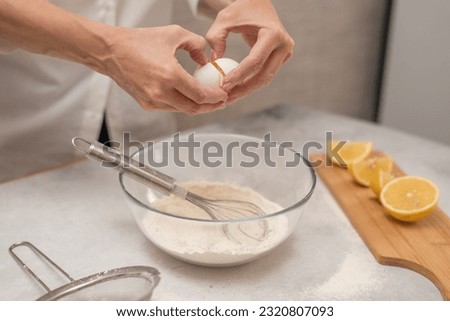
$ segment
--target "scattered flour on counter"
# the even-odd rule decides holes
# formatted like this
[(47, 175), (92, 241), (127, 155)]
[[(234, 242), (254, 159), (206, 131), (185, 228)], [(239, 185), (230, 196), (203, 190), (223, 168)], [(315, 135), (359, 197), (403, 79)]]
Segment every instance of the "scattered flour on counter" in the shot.
[(348, 300), (365, 300), (367, 295), (377, 290), (380, 285), (377, 278), (378, 273), (376, 267), (369, 263), (363, 253), (348, 253), (339, 267), (339, 268), (331, 278), (314, 290), (314, 296), (321, 298), (326, 298), (329, 300), (339, 299)]
[[(286, 239), (289, 235), (291, 230), (288, 218), (283, 214), (265, 219), (266, 225), (259, 221), (253, 221), (235, 222), (230, 224), (211, 221), (206, 222), (187, 220), (161, 215), (148, 215), (144, 217), (142, 225), (147, 236), (158, 246), (172, 255), (188, 262), (212, 266), (222, 266), (240, 264), (251, 260), (267, 252)], [(228, 183), (221, 183), (201, 181), (193, 181), (179, 185), (190, 191), (211, 199), (228, 199), (248, 201), (259, 205), (268, 214), (273, 213), (282, 209), (280, 205), (268, 200), (253, 190)], [(210, 220), (209, 216), (202, 210), (187, 201), (175, 196), (171, 195), (153, 203), (153, 207), (165, 212), (185, 217)], [(248, 234), (259, 234), (266, 229), (266, 234), (263, 240), (256, 240), (245, 235), (242, 231)]]

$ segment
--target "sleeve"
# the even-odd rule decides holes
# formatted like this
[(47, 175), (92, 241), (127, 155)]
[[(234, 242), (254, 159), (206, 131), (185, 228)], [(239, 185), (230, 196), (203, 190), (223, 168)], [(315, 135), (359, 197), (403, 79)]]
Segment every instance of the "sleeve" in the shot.
[(188, 3), (191, 10), (193, 14), (193, 15), (197, 17), (198, 15), (198, 10), (199, 0), (186, 0)]
[(215, 18), (218, 12), (229, 5), (236, 0), (187, 0), (192, 11), (195, 17), (206, 18), (210, 20)]

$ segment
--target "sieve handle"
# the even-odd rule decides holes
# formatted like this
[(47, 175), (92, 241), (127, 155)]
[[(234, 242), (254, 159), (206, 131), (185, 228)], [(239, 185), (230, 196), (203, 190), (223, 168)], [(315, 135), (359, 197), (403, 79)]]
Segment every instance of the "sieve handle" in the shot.
[(137, 160), (121, 153), (116, 149), (107, 146), (96, 141), (90, 142), (82, 138), (77, 137), (73, 138), (72, 143), (76, 149), (84, 153), (87, 158), (101, 162), (104, 167), (116, 169), (133, 179), (138, 181), (163, 194), (168, 195), (172, 193), (185, 198), (187, 192), (175, 184), (175, 179), (150, 167), (143, 164)]
[(42, 286), (49, 292), (52, 290), (32, 271), (14, 252), (14, 249), (20, 246), (24, 246), (30, 248), (34, 252), (40, 257), (45, 260), (49, 263), (54, 267), (68, 279), (72, 282), (75, 280), (66, 272), (46, 255), (31, 243), (27, 241), (21, 241), (14, 244), (9, 247), (9, 253), (20, 266), (28, 273)]

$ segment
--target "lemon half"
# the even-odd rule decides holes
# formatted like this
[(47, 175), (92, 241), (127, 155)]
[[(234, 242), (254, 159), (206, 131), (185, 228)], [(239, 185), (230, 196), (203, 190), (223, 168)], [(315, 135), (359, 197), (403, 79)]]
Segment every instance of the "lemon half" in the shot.
[(367, 157), (368, 157), (372, 150), (373, 146), (373, 142), (353, 141), (343, 141), (333, 140), (327, 147), (327, 157), (332, 160), (332, 162), (342, 167), (346, 167)]
[(424, 218), (431, 214), (436, 209), (439, 198), (439, 189), (435, 184), (426, 178), (414, 176), (405, 176), (403, 177), (395, 178), (384, 186), (380, 195), (380, 200), (387, 213), (399, 220), (410, 222), (419, 220)]
[(362, 185), (367, 187), (371, 185), (378, 177), (379, 173), (381, 170), (388, 173), (392, 172), (393, 163), (393, 159), (389, 156), (384, 157), (370, 157), (353, 163), (349, 165), (348, 169), (351, 174), (358, 183)]
[(378, 170), (375, 179), (371, 181), (370, 186), (375, 195), (379, 198), (382, 190), (383, 188), (386, 184), (394, 179), (394, 176), (389, 172), (382, 170)]

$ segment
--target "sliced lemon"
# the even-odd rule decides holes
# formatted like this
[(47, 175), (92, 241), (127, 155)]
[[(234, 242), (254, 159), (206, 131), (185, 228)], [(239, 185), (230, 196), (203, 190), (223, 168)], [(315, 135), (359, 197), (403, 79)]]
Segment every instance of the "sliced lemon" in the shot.
[(373, 142), (353, 141), (343, 141), (333, 140), (327, 147), (327, 157), (332, 160), (332, 162), (342, 167), (346, 167), (353, 163), (357, 162), (364, 159), (369, 156), (372, 150), (373, 146)]
[(378, 179), (379, 171), (382, 170), (389, 173), (392, 171), (393, 161), (392, 157), (388, 156), (386, 157), (371, 157), (352, 163), (348, 166), (348, 170), (357, 182), (362, 185), (367, 187), (371, 185), (372, 182)]
[(375, 179), (371, 181), (370, 186), (370, 187), (377, 197), (379, 198), (383, 187), (389, 182), (394, 179), (394, 176), (389, 172), (382, 170), (378, 170)]
[(385, 185), (382, 190), (380, 196), (380, 200), (387, 213), (399, 220), (411, 222), (412, 221), (416, 221), (424, 218), (431, 214), (437, 207), (439, 196), (439, 190), (435, 184), (429, 180), (425, 178), (413, 176), (405, 176), (394, 179)]

